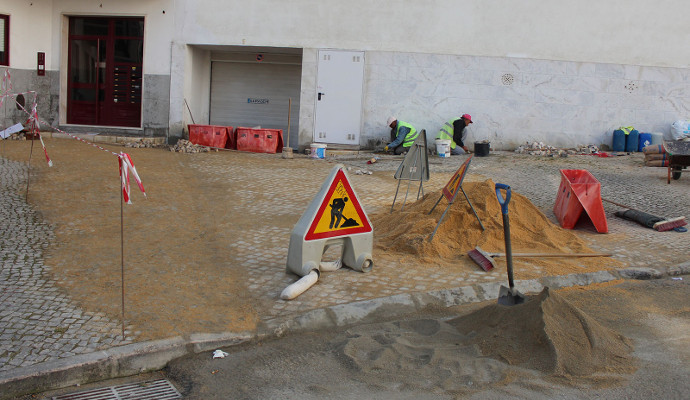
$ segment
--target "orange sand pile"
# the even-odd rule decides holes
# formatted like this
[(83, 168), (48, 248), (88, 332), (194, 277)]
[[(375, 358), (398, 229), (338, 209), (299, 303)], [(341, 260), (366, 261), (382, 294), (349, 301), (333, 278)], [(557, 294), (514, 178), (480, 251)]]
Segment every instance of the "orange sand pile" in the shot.
[[(463, 186), (485, 228), (484, 232), (461, 191), (449, 209), (432, 242), (427, 241), (448, 204), (444, 197), (431, 215), (427, 215), (441, 195), (439, 191), (429, 193), (415, 203), (406, 205), (404, 211), (376, 215), (372, 218), (375, 229), (375, 245), (378, 250), (390, 254), (404, 254), (416, 257), (418, 262), (442, 264), (453, 260), (458, 261), (477, 246), (490, 253), (505, 253), (504, 231), (501, 211), (492, 180), (481, 182), (464, 182)], [(513, 253), (525, 252), (546, 253), (594, 253), (575, 233), (554, 224), (525, 197), (513, 191), (509, 204), (509, 218)], [(606, 269), (620, 263), (608, 257), (590, 258), (553, 258), (549, 259), (529, 258), (515, 258), (514, 262), (528, 263), (546, 268), (548, 274), (558, 274)], [(499, 263), (505, 263), (505, 257), (495, 258)]]
[(586, 376), (601, 372), (629, 373), (635, 369), (631, 354), (632, 346), (628, 339), (612, 330), (603, 326), (576, 307), (572, 305), (556, 292), (545, 288), (540, 294), (532, 297), (524, 304), (509, 307), (493, 304), (462, 317), (448, 321), (462, 333), (472, 335), (483, 354), (506, 362), (510, 364), (535, 369), (548, 373), (563, 376)]

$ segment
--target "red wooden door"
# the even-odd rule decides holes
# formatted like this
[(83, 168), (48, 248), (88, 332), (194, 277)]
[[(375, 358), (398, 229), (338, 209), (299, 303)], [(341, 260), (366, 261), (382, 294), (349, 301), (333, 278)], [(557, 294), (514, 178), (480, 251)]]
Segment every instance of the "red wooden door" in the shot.
[(89, 125), (136, 127), (141, 127), (141, 113), (144, 18), (135, 18), (70, 17), (69, 46), (67, 123)]

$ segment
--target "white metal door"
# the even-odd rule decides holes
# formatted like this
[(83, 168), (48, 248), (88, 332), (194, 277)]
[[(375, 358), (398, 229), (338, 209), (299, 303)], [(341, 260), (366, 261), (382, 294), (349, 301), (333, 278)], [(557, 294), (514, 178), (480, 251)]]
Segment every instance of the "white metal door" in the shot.
[(362, 105), (362, 91), (364, 72), (364, 52), (320, 50), (319, 55), (317, 83), (315, 118), (314, 142), (340, 144), (359, 145)]

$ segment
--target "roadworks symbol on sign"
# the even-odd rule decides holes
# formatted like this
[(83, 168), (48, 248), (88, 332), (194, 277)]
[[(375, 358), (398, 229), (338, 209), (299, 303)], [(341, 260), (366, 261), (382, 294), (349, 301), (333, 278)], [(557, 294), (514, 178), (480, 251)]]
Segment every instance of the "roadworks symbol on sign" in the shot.
[(341, 168), (336, 174), (304, 238), (306, 240), (313, 240), (337, 237), (360, 233), (371, 232), (372, 228), (370, 223), (355, 194), (347, 178)]

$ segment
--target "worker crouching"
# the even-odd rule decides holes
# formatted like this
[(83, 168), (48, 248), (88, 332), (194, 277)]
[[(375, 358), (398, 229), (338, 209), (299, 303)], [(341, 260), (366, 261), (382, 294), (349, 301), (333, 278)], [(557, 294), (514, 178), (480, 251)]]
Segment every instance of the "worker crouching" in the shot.
[(399, 155), (407, 152), (418, 136), (417, 130), (410, 124), (402, 121), (398, 121), (396, 117), (390, 117), (388, 120), (388, 125), (391, 129), (391, 143), (390, 143), (384, 147), (384, 151), (392, 150), (394, 154)]
[(451, 141), (450, 146), (452, 155), (461, 155), (471, 152), (464, 142), (467, 136), (467, 131), (466, 127), (473, 122), (469, 114), (464, 114), (459, 118), (453, 118), (445, 123), (437, 135), (437, 139), (449, 140)]

